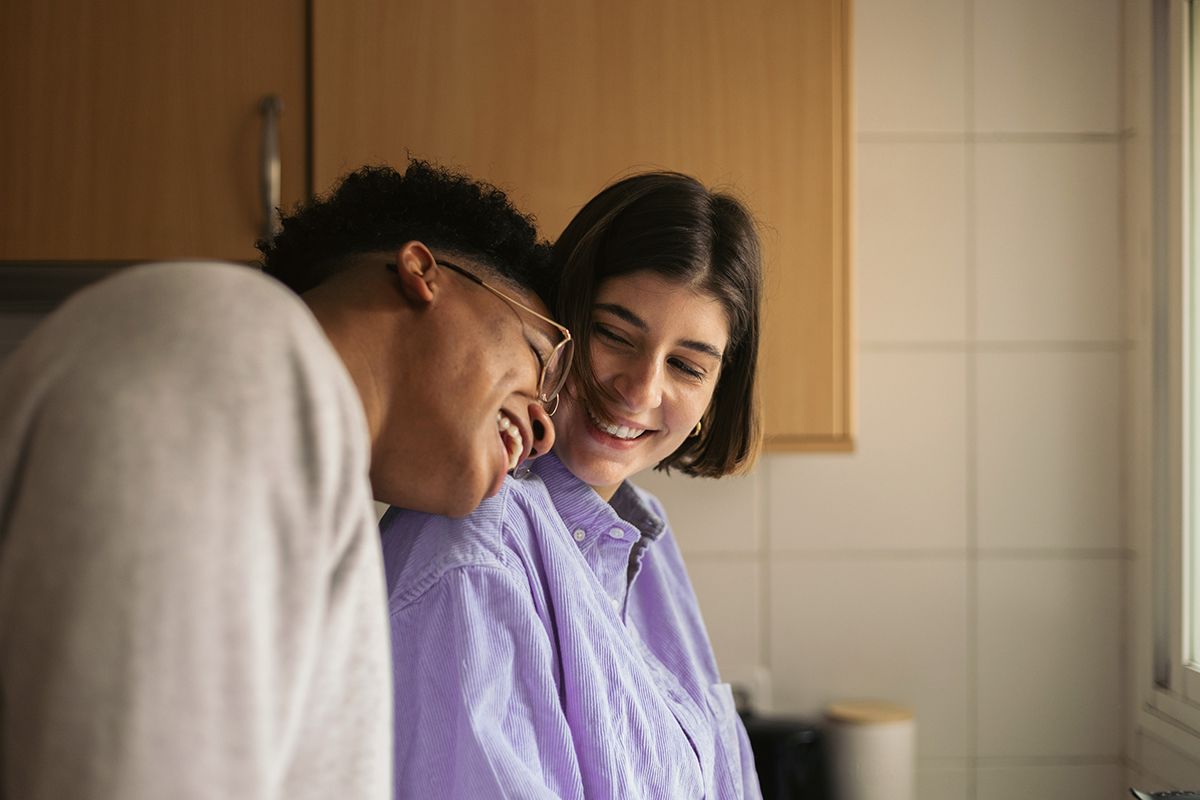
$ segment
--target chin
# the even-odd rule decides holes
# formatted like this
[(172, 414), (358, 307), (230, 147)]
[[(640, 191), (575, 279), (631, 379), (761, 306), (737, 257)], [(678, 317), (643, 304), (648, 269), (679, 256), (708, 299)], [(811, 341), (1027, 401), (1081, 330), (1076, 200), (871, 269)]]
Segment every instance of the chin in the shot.
[(412, 491), (412, 487), (391, 487), (392, 491), (375, 491), (376, 501), (408, 510), (454, 518), (465, 517), (477, 508), (484, 498), (484, 488), (477, 488), (472, 491), (468, 481), (450, 486), (437, 487), (430, 484), (421, 486), (417, 492)]
[(494, 491), (490, 480), (469, 481), (464, 475), (464, 480), (447, 491), (447, 510), (439, 512), (445, 516), (453, 518), (462, 518), (474, 512), (482, 502), (498, 493)]
[(486, 497), (485, 492), (482, 488), (470, 492), (464, 491), (467, 487), (459, 485), (453, 488), (453, 490), (444, 492), (438, 500), (436, 509), (429, 512), (435, 514), (457, 519), (465, 517), (472, 513)]
[(478, 507), (478, 503), (472, 504), (466, 504), (461, 506), (457, 506), (441, 512), (434, 512), (441, 516), (444, 516), (451, 519), (462, 519), (468, 516)]

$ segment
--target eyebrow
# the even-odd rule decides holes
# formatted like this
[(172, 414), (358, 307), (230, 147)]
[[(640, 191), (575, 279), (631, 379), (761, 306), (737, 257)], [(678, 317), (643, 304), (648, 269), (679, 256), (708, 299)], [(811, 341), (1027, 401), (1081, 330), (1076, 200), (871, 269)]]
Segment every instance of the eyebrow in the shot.
[[(610, 303), (598, 303), (593, 307), (597, 310), (608, 312), (644, 332), (648, 331), (648, 324), (630, 310), (622, 305)], [(678, 342), (679, 346), (710, 356), (718, 360), (723, 358), (722, 352), (710, 343), (689, 339)]]

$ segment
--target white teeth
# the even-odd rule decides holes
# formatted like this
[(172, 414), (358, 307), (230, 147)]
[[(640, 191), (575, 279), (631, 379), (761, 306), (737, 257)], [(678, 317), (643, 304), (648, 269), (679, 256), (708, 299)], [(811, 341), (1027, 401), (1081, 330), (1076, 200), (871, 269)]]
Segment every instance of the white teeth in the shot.
[(519, 462), (524, 448), (522, 435), (519, 427), (515, 425), (502, 413), (497, 414), (497, 425), (508, 456), (507, 468), (510, 470), (515, 469)]
[(633, 428), (626, 426), (615, 426), (600, 420), (593, 414), (589, 411), (589, 415), (595, 425), (601, 430), (610, 435), (621, 439), (628, 440), (635, 439), (647, 430), (643, 428)]

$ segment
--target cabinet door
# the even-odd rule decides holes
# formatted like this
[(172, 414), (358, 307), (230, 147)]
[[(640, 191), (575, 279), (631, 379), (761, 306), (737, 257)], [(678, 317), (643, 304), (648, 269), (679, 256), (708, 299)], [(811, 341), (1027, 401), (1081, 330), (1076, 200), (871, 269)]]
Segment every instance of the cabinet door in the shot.
[(763, 224), (767, 261), (767, 313), (762, 368), (767, 445), (774, 449), (846, 449), (850, 446), (847, 233), (848, 0), (582, 0), (481, 2), (477, 0), (314, 0), (313, 125), (314, 186), (321, 191), (343, 171), (368, 161), (403, 163), (408, 153), (458, 167), (508, 189), (522, 208), (536, 213), (546, 235), (553, 238), (582, 204), (608, 182), (633, 170), (663, 166), (693, 174), (707, 183), (730, 185), (747, 201)]
[(282, 96), (281, 141), (283, 202), (291, 204), (306, 194), (305, 0), (117, 0), (0, 0), (0, 94), (4, 107), (0, 135), (0, 260), (135, 260), (187, 257), (253, 258), (263, 219), (260, 189), (261, 97), (274, 92)]

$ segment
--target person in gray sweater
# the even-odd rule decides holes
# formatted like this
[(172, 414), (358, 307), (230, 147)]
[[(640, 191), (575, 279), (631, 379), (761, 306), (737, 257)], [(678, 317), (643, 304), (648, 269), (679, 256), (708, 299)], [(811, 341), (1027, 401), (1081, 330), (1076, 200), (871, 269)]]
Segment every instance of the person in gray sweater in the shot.
[(348, 175), (334, 193), (297, 209), (273, 241), (261, 243), (263, 272), (237, 265), (199, 262), (132, 267), (75, 295), (38, 327), (0, 367), (0, 797), (7, 799), (387, 798), (391, 790), (391, 677), (385, 590), (372, 500), (441, 514), (464, 515), (497, 490), (509, 468), (553, 445), (553, 429), (543, 405), (553, 403), (570, 359), (569, 332), (549, 320), (538, 294), (549, 291), (548, 251), (532, 224), (494, 188), (415, 160), (404, 172), (368, 167)]

